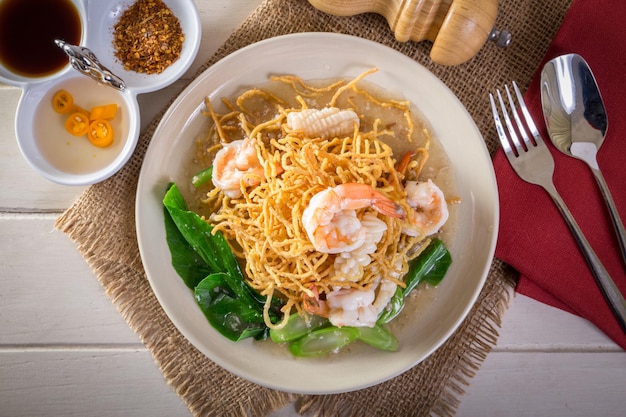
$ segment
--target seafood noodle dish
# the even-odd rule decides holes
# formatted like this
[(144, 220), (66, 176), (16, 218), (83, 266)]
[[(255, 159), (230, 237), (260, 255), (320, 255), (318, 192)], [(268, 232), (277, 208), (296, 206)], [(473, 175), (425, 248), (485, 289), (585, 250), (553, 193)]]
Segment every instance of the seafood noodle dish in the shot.
[(283, 344), (293, 356), (320, 356), (336, 352), (356, 341), (387, 352), (400, 349), (390, 325), (411, 301), (416, 288), (438, 286), (452, 261), (449, 246), (455, 205), (461, 203), (454, 193), (451, 169), (444, 152), (411, 102), (388, 98), (384, 92), (365, 79), (378, 69), (370, 69), (354, 79), (304, 80), (292, 75), (273, 75), (265, 85), (244, 89), (238, 96), (205, 101), (208, 130), (195, 141), (193, 152), (194, 171), (189, 173), (189, 183), (171, 183), (164, 197), (166, 235), (175, 270), (189, 287), (206, 318), (219, 333), (233, 341), (250, 338)]

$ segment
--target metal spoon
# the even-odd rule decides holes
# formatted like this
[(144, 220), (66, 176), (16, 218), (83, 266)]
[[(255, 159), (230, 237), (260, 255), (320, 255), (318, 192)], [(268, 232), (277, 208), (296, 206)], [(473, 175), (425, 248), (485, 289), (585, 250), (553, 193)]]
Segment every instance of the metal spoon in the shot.
[(566, 54), (553, 59), (544, 66), (541, 76), (541, 97), (544, 116), (551, 142), (562, 152), (585, 162), (591, 169), (603, 195), (618, 239), (623, 261), (626, 266), (626, 232), (607, 185), (596, 160), (596, 155), (604, 140), (608, 124), (606, 112), (596, 81), (587, 63), (579, 54)]

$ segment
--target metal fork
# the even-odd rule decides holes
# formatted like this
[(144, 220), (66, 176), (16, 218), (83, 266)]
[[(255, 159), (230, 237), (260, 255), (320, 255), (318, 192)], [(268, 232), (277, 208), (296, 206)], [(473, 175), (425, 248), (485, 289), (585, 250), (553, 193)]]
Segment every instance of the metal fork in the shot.
[[(559, 209), (575, 239), (601, 291), (622, 329), (626, 334), (626, 301), (613, 280), (610, 276), (593, 250), (555, 187), (552, 179), (555, 165), (551, 154), (544, 142), (530, 115), (517, 85), (513, 82), (514, 91), (519, 105), (516, 104), (507, 85), (504, 86), (515, 125), (511, 119), (500, 90), (495, 90), (506, 127), (502, 124), (494, 97), (490, 94), (490, 102), (497, 131), (500, 141), (506, 156), (516, 173), (526, 182), (540, 186), (545, 189)], [(521, 112), (524, 122), (521, 120), (518, 108)], [(532, 135), (532, 139), (528, 136), (528, 131)]]

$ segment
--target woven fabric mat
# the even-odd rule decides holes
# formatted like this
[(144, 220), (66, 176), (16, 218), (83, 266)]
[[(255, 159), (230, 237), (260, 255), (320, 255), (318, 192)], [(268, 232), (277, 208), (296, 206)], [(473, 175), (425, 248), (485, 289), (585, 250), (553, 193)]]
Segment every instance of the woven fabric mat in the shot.
[[(500, 322), (515, 284), (515, 272), (499, 260), (494, 260), (485, 287), (466, 320), (449, 340), (425, 361), (400, 376), (371, 388), (345, 394), (318, 396), (297, 396), (264, 388), (239, 378), (222, 369), (196, 350), (176, 329), (158, 303), (145, 276), (136, 241), (134, 204), (138, 176), (145, 152), (163, 112), (143, 132), (133, 157), (120, 172), (108, 180), (89, 187), (69, 209), (57, 219), (56, 227), (69, 235), (122, 315), (152, 353), (165, 378), (196, 416), (264, 416), (294, 400), (299, 412), (320, 416), (415, 416), (455, 414), (463, 391), (497, 341)], [(497, 26), (508, 29), (513, 35), (513, 44), (505, 51), (488, 44), (468, 63), (455, 67), (444, 67), (431, 63), (429, 56), (430, 42), (397, 43), (384, 19), (380, 15), (364, 14), (352, 17), (334, 17), (317, 11), (304, 0), (265, 0), (204, 66), (202, 71), (230, 53), (259, 40), (289, 33), (318, 31), (343, 33), (363, 37), (396, 49), (428, 68), (453, 90), (475, 120), (493, 154), (497, 144), (488, 104), (488, 93), (514, 79), (525, 90), (569, 7), (571, 0), (501, 0)]]

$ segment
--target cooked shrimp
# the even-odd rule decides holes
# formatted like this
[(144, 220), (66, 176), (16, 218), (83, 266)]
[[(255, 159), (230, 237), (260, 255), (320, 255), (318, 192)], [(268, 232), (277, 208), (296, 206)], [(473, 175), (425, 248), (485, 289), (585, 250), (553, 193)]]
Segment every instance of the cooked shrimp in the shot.
[(325, 300), (320, 300), (315, 290), (314, 293), (317, 298), (308, 298), (304, 304), (304, 309), (310, 313), (327, 317), (332, 324), (339, 327), (343, 326), (370, 327), (374, 326), (380, 314), (387, 305), (393, 296), (396, 290), (396, 284), (389, 280), (383, 278), (378, 285), (370, 289), (365, 290), (350, 288), (342, 288), (336, 289), (328, 293)]
[(357, 216), (356, 209), (371, 207), (383, 215), (399, 218), (404, 218), (404, 210), (390, 199), (369, 185), (357, 183), (346, 183), (322, 191), (313, 196), (302, 215), (302, 222), (308, 236), (316, 250), (325, 253), (334, 254), (351, 251), (363, 245), (367, 236), (367, 230)]
[(222, 190), (224, 194), (232, 198), (237, 198), (242, 196), (241, 186), (247, 187), (258, 185), (264, 177), (264, 169), (259, 160), (252, 139), (246, 137), (246, 139), (234, 141), (226, 145), (216, 154), (213, 165), (213, 171), (212, 180), (214, 185), (218, 188)]
[(326, 302), (329, 310), (328, 318), (331, 323), (339, 327), (346, 325), (351, 326), (356, 326), (373, 327), (377, 319), (378, 315), (373, 305), (376, 298), (374, 289), (365, 290), (353, 289), (340, 289), (327, 294)]
[(436, 233), (445, 223), (449, 216), (446, 200), (442, 190), (429, 179), (427, 182), (408, 181), (405, 187), (407, 194), (407, 203), (412, 208), (407, 215), (407, 225), (403, 229), (403, 233), (412, 236), (418, 236), (421, 232), (426, 236)]
[(372, 213), (365, 213), (361, 222), (366, 231), (366, 236), (363, 244), (359, 247), (349, 252), (344, 252), (337, 254), (334, 263), (334, 270), (336, 275), (336, 279), (340, 281), (351, 281), (355, 282), (359, 280), (363, 274), (363, 269), (371, 263), (371, 259), (369, 255), (373, 253), (377, 250), (377, 246), (387, 229), (387, 224)]
[(348, 289), (343, 289), (336, 291), (331, 291), (327, 296), (327, 303), (329, 308), (328, 319), (334, 326), (374, 327), (380, 314), (387, 305), (393, 296), (396, 290), (396, 284), (389, 280), (382, 280), (377, 289), (364, 290)]

